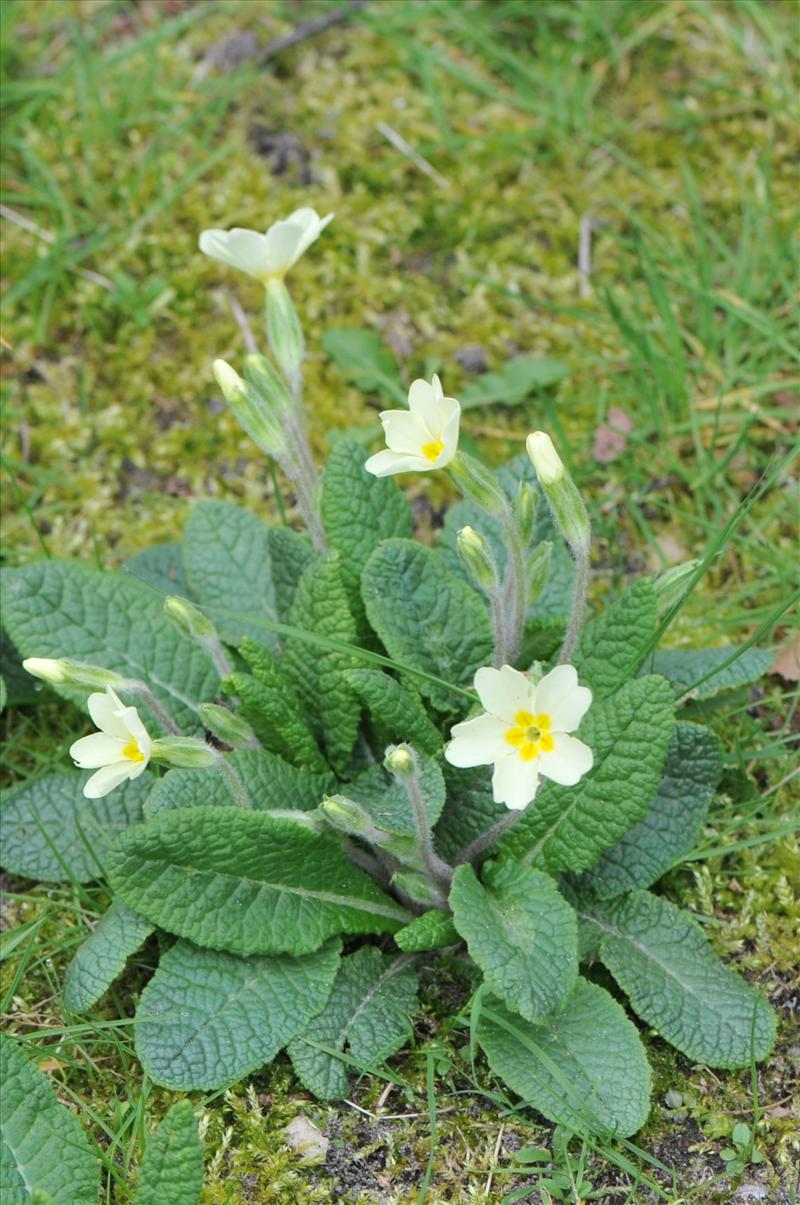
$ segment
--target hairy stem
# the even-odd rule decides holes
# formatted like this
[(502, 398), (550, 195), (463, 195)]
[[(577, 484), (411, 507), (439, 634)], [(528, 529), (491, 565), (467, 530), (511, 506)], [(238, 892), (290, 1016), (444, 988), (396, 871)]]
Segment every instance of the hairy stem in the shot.
[(510, 810), (507, 815), (502, 818), (476, 838), (462, 850), (458, 854), (454, 860), (456, 866), (473, 861), (490, 848), (525, 815), (528, 807), (518, 810)]
[(574, 652), (582, 624), (588, 590), (590, 569), (589, 546), (588, 544), (571, 548), (575, 561), (576, 573), (571, 615), (559, 656), (559, 664), (569, 663)]
[(434, 849), (431, 828), (420, 786), (419, 772), (416, 766), (413, 773), (401, 779), (410, 801), (417, 831), (417, 842), (420, 855), (427, 878), (438, 894), (444, 889), (445, 897), (453, 877), (453, 868), (438, 855)]
[(221, 755), (218, 762), (221, 771), (226, 778), (238, 805), (244, 808), (252, 808), (252, 802), (244, 786), (238, 773), (223, 754)]
[(520, 653), (523, 641), (527, 598), (525, 563), (525, 552), (516, 519), (510, 506), (506, 506), (501, 518), (504, 540), (507, 552), (506, 580), (503, 584), (503, 600), (505, 607), (505, 645), (502, 658), (496, 653), (497, 665), (507, 664), (514, 665)]
[(154, 695), (149, 686), (144, 681), (135, 679), (128, 682), (127, 689), (132, 693), (139, 695), (144, 703), (151, 711), (166, 730), (176, 736), (182, 736), (183, 732), (163, 706)]

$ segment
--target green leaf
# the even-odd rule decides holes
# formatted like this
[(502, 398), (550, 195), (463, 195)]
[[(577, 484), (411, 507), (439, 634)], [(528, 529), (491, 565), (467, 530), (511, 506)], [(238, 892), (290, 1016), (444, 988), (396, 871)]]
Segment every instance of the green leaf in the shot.
[(140, 1170), (134, 1205), (198, 1205), (203, 1185), (203, 1150), (192, 1105), (188, 1100), (180, 1100), (172, 1106), (147, 1142)]
[(455, 768), (446, 763), (444, 769), (447, 798), (443, 812), (436, 829), (436, 847), (444, 858), (451, 862), (474, 840), (509, 812), (503, 804), (494, 802), (491, 783), (492, 767), (478, 767), (470, 769)]
[(123, 571), (146, 583), (164, 595), (179, 595), (183, 597), (191, 597), (189, 584), (185, 574), (182, 556), (182, 547), (180, 541), (170, 541), (150, 547), (132, 556), (124, 563)]
[(776, 1020), (772, 1008), (741, 977), (721, 963), (706, 938), (690, 916), (667, 901), (639, 889), (614, 900), (582, 905), (581, 914), (602, 933), (600, 956), (630, 1000), (632, 1008), (663, 1037), (691, 1059), (714, 1067), (738, 1068), (766, 1058), (775, 1042)]
[(183, 559), (188, 581), (199, 604), (214, 623), (222, 639), (235, 646), (246, 636), (251, 636), (268, 645), (274, 644), (276, 637), (261, 621), (275, 622), (278, 618), (273, 580), (270, 544), (268, 529), (252, 512), (228, 502), (206, 501), (198, 504), (191, 513), (184, 529)]
[(343, 1052), (357, 1067), (366, 1069), (381, 1063), (403, 1045), (412, 1029), (409, 1014), (415, 1009), (418, 978), (406, 955), (394, 956), (383, 955), (374, 947), (368, 946), (343, 959), (325, 1009), (307, 1025), (300, 1036), (290, 1043), (288, 1050), (296, 1073), (304, 1086), (320, 1099), (337, 1099), (347, 1094), (349, 1084), (347, 1066), (334, 1052)]
[(507, 406), (514, 406), (528, 399), (532, 393), (558, 383), (570, 374), (570, 366), (559, 360), (546, 357), (522, 357), (506, 363), (499, 372), (485, 372), (461, 392), (462, 409), (466, 409), (498, 403)]
[(111, 884), (129, 905), (165, 929), (202, 945), (243, 955), (311, 952), (336, 933), (389, 933), (409, 920), (408, 914), (351, 863), (333, 836), (308, 830), (289, 819), (232, 808), (201, 807), (162, 813), (123, 834), (108, 858)]
[(26, 1205), (34, 1192), (48, 1193), (56, 1205), (97, 1205), (100, 1182), (99, 1162), (76, 1116), (59, 1103), (48, 1078), (31, 1063), (19, 1044), (0, 1033), (0, 1059), (3, 1071), (3, 1090), (0, 1094), (0, 1184), (3, 1205)]
[[(267, 750), (240, 750), (226, 755), (226, 759), (237, 774), (252, 807), (260, 811), (280, 809), (310, 810), (318, 806), (323, 795), (335, 789), (333, 775), (316, 773), (291, 765)], [(207, 805), (216, 807), (241, 806), (228, 779), (216, 765), (208, 768), (171, 770), (156, 782), (144, 805), (144, 812), (147, 817), (175, 809)]]
[(398, 930), (394, 935), (394, 942), (405, 952), (428, 951), (457, 944), (461, 940), (449, 914), (438, 909), (432, 909), (423, 913), (408, 925)]
[(368, 329), (354, 328), (342, 328), (325, 331), (321, 339), (322, 347), (332, 358), (345, 379), (363, 391), (379, 391), (391, 399), (405, 403), (406, 394), (399, 384), (399, 370), (395, 358), (376, 332)]
[(267, 528), (272, 567), (272, 573), (277, 613), (280, 621), (286, 623), (289, 619), (298, 583), (303, 573), (314, 558), (313, 550), (307, 536), (285, 527), (271, 526)]
[(637, 582), (619, 598), (606, 607), (602, 613), (584, 626), (573, 661), (582, 684), (588, 685), (594, 693), (595, 700), (600, 700), (614, 693), (637, 674), (653, 642), (658, 616), (656, 596), (650, 578), (645, 578)]
[(356, 617), (363, 608), (360, 591), (361, 573), (372, 551), (386, 538), (412, 536), (412, 520), (409, 505), (393, 477), (377, 478), (363, 469), (367, 453), (353, 440), (344, 436), (333, 445), (322, 479), (320, 506), (321, 517), (331, 547), (340, 553), (341, 573), (351, 607)]
[[(299, 637), (287, 639), (281, 667), (300, 697), (311, 728), (321, 739), (329, 759), (336, 770), (343, 773), (347, 771), (359, 728), (361, 707), (358, 697), (348, 683), (344, 671), (353, 667), (353, 660), (345, 654), (324, 649)], [(297, 588), (291, 618), (292, 625), (310, 632), (352, 644), (357, 642), (356, 624), (350, 611), (343, 582), (338, 554), (333, 553), (325, 560), (314, 561), (305, 572)]]
[(304, 957), (259, 957), (243, 958), (178, 941), (163, 955), (159, 967), (140, 997), (134, 1031), (137, 1055), (145, 1071), (156, 1083), (176, 1091), (213, 1090), (233, 1083), (270, 1061), (325, 1006), (338, 968), (340, 943), (334, 940)]
[(561, 1007), (576, 983), (578, 969), (577, 946), (577, 920), (574, 910), (566, 903), (550, 876), (525, 866), (492, 863), (483, 867), (483, 885), (470, 865), (461, 865), (455, 870), (449, 899), (456, 929), (466, 941), (470, 955), (483, 972), (487, 988), (523, 1018), (536, 1023)]
[(674, 724), (672, 692), (666, 682), (655, 675), (632, 681), (610, 698), (591, 705), (576, 734), (594, 751), (594, 767), (575, 787), (564, 787), (549, 781), (541, 790), (534, 805), (502, 840), (497, 848), (503, 856), (537, 866), (552, 873), (565, 869), (578, 870), (592, 866), (601, 852), (617, 842), (645, 813), (657, 790)]
[[(368, 560), (362, 579), (362, 592), (369, 621), (392, 657), (412, 667), (427, 671), (461, 687), (471, 684), (476, 669), (492, 662), (493, 640), (487, 611), (479, 596), (463, 579), (450, 572), (440, 554), (411, 540), (389, 539), (375, 550)], [(420, 678), (416, 684), (438, 709), (446, 710), (453, 705), (453, 695), (445, 689)]]
[(407, 742), (420, 752), (431, 754), (437, 754), (443, 745), (442, 736), (429, 718), (419, 697), (380, 670), (358, 669), (345, 671), (347, 680), (366, 707), (377, 726), (384, 744)]
[(661, 783), (643, 818), (614, 845), (603, 853), (595, 865), (581, 876), (581, 884), (600, 898), (609, 898), (637, 887), (648, 887), (693, 849), (701, 832), (721, 772), (721, 752), (719, 740), (710, 728), (680, 721), (675, 727), (669, 747)]
[[(413, 812), (407, 792), (401, 782), (392, 778), (379, 766), (373, 766), (347, 786), (347, 794), (365, 807), (377, 826), (387, 832), (402, 836), (415, 836), (417, 831)], [(419, 753), (420, 791), (431, 828), (435, 825), (443, 809), (445, 798), (445, 788), (441, 767), (436, 761)]]
[[(196, 732), (203, 727), (195, 705), (215, 698), (219, 679), (207, 654), (176, 631), (163, 613), (161, 597), (141, 582), (123, 574), (107, 573), (77, 562), (50, 560), (3, 572), (3, 615), (9, 632), (23, 657), (70, 657), (115, 670), (126, 677), (145, 680), (179, 726)], [(58, 692), (85, 707), (86, 693), (59, 687)]]
[(261, 743), (268, 749), (292, 764), (326, 771), (327, 765), (291, 684), (269, 649), (245, 638), (239, 650), (252, 667), (253, 674), (235, 673), (227, 676), (221, 684), (225, 692), (239, 699), (238, 712), (251, 726)]
[(141, 947), (153, 931), (153, 924), (129, 908), (120, 900), (115, 900), (90, 935), (81, 944), (66, 970), (62, 992), (64, 1008), (73, 1014), (87, 1011), (101, 998), (124, 968), (129, 957)]
[(494, 1072), (504, 1080), (512, 1090), (551, 1121), (583, 1134), (626, 1137), (636, 1132), (646, 1120), (649, 1109), (651, 1073), (638, 1032), (621, 1007), (602, 987), (579, 978), (577, 986), (560, 1013), (537, 1026), (508, 1011), (500, 1002), (485, 1001), (478, 1023), (478, 1039)]
[[(720, 691), (746, 685), (757, 680), (768, 670), (774, 659), (775, 653), (769, 650), (752, 647), (743, 649), (737, 654), (736, 646), (707, 649), (670, 649), (656, 651), (653, 658), (652, 670), (668, 680), (679, 697), (691, 691), (689, 698), (701, 700), (711, 698)], [(734, 657), (730, 664), (725, 664)]]
[(108, 841), (118, 832), (138, 822), (142, 815), (142, 806), (152, 786), (152, 776), (147, 772), (100, 799), (85, 799), (81, 789), (92, 773), (51, 773), (0, 792), (0, 840), (3, 866), (10, 873), (45, 882), (88, 882), (102, 877)]

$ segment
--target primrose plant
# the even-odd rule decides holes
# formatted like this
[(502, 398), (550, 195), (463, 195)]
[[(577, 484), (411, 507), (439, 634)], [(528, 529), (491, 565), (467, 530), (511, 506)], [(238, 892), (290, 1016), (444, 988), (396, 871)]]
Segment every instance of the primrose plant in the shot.
[[(300, 1083), (323, 1100), (347, 1095), (350, 1075), (378, 1068), (412, 1035), (419, 976), (443, 948), (471, 974), (476, 989), (461, 1019), (497, 1077), (546, 1118), (582, 1134), (631, 1136), (647, 1119), (652, 1081), (642, 1038), (619, 998), (653, 1031), (691, 1059), (722, 1069), (746, 1066), (770, 1052), (776, 1024), (769, 1005), (719, 960), (694, 920), (650, 887), (695, 847), (720, 775), (720, 743), (691, 713), (692, 701), (758, 677), (770, 659), (762, 650), (657, 650), (695, 566), (639, 581), (587, 618), (591, 526), (582, 497), (548, 435), (535, 431), (513, 461), (494, 472), (459, 446), (460, 406), (436, 377), (411, 383), (407, 407), (380, 414), (386, 446), (368, 457), (355, 437), (337, 436), (320, 478), (309, 450), (303, 400), (304, 335), (284, 277), (331, 220), (302, 208), (266, 231), (205, 231), (201, 251), (264, 282), (268, 352), (247, 354), (239, 369), (217, 359), (213, 373), (232, 415), (285, 476), (306, 530), (268, 525), (231, 501), (203, 501), (189, 516), (182, 538), (133, 557), (119, 574), (55, 558), (9, 571), (4, 589), (5, 624), (29, 671), (86, 708), (97, 731), (74, 742), (70, 753), (83, 774), (51, 773), (8, 791), (4, 805), (6, 868), (42, 880), (107, 880), (114, 901), (65, 972), (62, 1003), (69, 1014), (91, 1010), (149, 935), (158, 930), (160, 963), (139, 997), (133, 1030), (138, 1058), (151, 1080), (170, 1089), (215, 1091), (262, 1067), (286, 1048)], [(458, 492), (435, 548), (414, 540), (412, 515), (396, 474), (445, 472)], [(615, 995), (597, 980), (599, 963), (618, 982)]]

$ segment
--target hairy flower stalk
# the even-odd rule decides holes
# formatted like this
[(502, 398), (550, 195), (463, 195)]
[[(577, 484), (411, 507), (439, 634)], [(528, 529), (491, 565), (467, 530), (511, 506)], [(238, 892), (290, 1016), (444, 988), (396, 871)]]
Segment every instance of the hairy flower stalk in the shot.
[(385, 762), (386, 767), (405, 791), (408, 797), (414, 819), (417, 838), (417, 847), (424, 874), (431, 888), (433, 901), (439, 904), (445, 904), (454, 869), (435, 852), (429, 817), (422, 794), (419, 768), (416, 756), (412, 748), (406, 744), (391, 747), (387, 750)]
[(546, 432), (537, 431), (529, 434), (526, 445), (528, 453), (548, 501), (553, 517), (571, 552), (575, 562), (575, 585), (570, 619), (559, 656), (559, 664), (569, 663), (575, 649), (583, 620), (588, 590), (590, 570), (590, 524), (583, 501), (577, 488)]

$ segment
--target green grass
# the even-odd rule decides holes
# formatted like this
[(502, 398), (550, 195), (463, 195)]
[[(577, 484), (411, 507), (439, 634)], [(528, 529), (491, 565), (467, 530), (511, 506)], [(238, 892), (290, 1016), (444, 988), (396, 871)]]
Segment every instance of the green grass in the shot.
[[(275, 518), (276, 492), (257, 453), (218, 407), (209, 362), (242, 353), (229, 296), (257, 314), (258, 287), (224, 272), (196, 253), (196, 234), (206, 225), (262, 225), (303, 203), (338, 217), (291, 279), (311, 343), (307, 392), (320, 456), (329, 430), (363, 422), (382, 402), (350, 387), (319, 346), (326, 326), (368, 326), (394, 343), (404, 378), (439, 370), (451, 394), (470, 382), (455, 353), (479, 343), (492, 370), (517, 354), (556, 356), (571, 374), (524, 406), (472, 408), (464, 424), (491, 463), (506, 458), (534, 426), (552, 431), (593, 506), (595, 598), (642, 574), (697, 556), (708, 566), (666, 634), (672, 644), (781, 643), (790, 633), (796, 527), (798, 365), (794, 245), (797, 73), (795, 4), (696, 0), (521, 0), (372, 4), (354, 18), (260, 66), (250, 63), (226, 74), (203, 60), (206, 48), (243, 29), (267, 41), (330, 6), (210, 0), (202, 6), (8, 2), (1, 6), (5, 216), (4, 541), (8, 560), (70, 554), (108, 564), (178, 532), (193, 499), (214, 495), (240, 500)], [(509, 1101), (469, 1050), (469, 984), (458, 964), (431, 967), (414, 1049), (354, 1087), (353, 1105), (319, 1106), (298, 1090), (284, 1058), (230, 1092), (196, 1099), (206, 1140), (206, 1203), (494, 1201), (542, 1175), (513, 1152), (552, 1141), (548, 1129)], [(771, 676), (760, 690), (697, 705), (727, 744), (725, 778), (699, 850), (667, 877), (668, 892), (703, 920), (716, 947), (787, 1012), (796, 984), (797, 880), (797, 692)], [(62, 1018), (58, 991), (69, 956), (108, 903), (103, 887), (15, 883), (7, 901), (1, 987), (11, 1027), (47, 1065), (63, 1099), (74, 1104), (103, 1150), (107, 1201), (128, 1202), (144, 1135), (173, 1099), (141, 1078), (128, 1019), (154, 959), (146, 946), (89, 1022)], [(634, 1144), (557, 1148), (556, 1167), (574, 1201), (582, 1175), (605, 1200), (729, 1201), (718, 1155), (738, 1121), (752, 1122), (767, 1162), (744, 1173), (789, 1196), (797, 1142), (786, 1109), (796, 1031), (787, 1020), (771, 1066), (715, 1076), (651, 1041), (656, 1083), (652, 1119)], [(3, 781), (63, 766), (82, 717), (44, 698), (4, 713)], [(299, 1164), (283, 1143), (282, 1128), (299, 1112), (330, 1128), (329, 1174)], [(633, 420), (622, 455), (604, 466), (591, 449), (611, 406)], [(254, 127), (294, 136), (298, 156), (283, 174), (253, 150)], [(412, 483), (423, 532), (448, 494), (439, 481)], [(582, 285), (576, 261), (582, 220), (592, 220), (592, 271)], [(380, 122), (398, 132), (434, 171), (422, 171), (381, 133)]]

